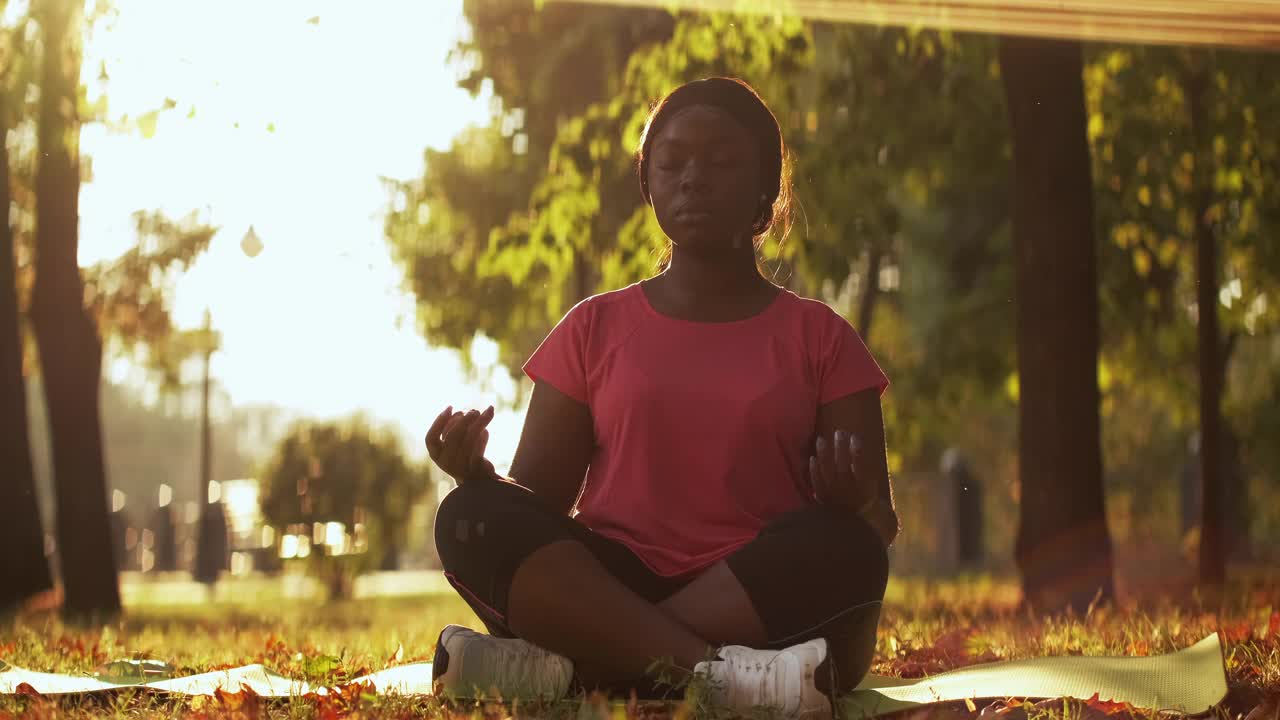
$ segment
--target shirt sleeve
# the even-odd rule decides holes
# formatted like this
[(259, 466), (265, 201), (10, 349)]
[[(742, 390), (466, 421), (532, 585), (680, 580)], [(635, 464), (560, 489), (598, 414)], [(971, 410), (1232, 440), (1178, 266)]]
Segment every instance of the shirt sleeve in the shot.
[(589, 334), (591, 308), (587, 299), (574, 306), (549, 333), (523, 366), (524, 373), (535, 382), (545, 382), (566, 395), (584, 404), (588, 404), (588, 389), (585, 359)]
[(873, 387), (877, 388), (882, 396), (889, 384), (889, 379), (873, 357), (858, 333), (846, 319), (828, 309), (828, 317), (823, 329), (823, 340), (818, 345), (823, 355), (819, 362), (820, 374), (819, 403), (824, 404)]

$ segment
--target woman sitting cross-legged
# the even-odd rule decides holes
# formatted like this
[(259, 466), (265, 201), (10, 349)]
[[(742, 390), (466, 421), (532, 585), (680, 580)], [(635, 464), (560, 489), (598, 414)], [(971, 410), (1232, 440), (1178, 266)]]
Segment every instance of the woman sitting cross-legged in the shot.
[(869, 669), (888, 570), (887, 548), (899, 530), (888, 479), (880, 397), (889, 382), (850, 324), (821, 302), (803, 298), (766, 280), (756, 265), (762, 239), (790, 210), (785, 147), (775, 117), (751, 87), (735, 79), (713, 78), (689, 83), (671, 92), (650, 114), (637, 155), (641, 191), (670, 242), (670, 258), (661, 274), (619, 290), (590, 297), (570, 310), (523, 367), (535, 385), (509, 478), (499, 477), (484, 456), (492, 410), (440, 413), (425, 439), (432, 459), (459, 483), (437, 510), (435, 540), (448, 579), (486, 625), (489, 635), (450, 625), (440, 636), (433, 672), (441, 694), (558, 698), (576, 688), (635, 688), (660, 658), (705, 679), (713, 698), (738, 710), (768, 705), (788, 717), (829, 717), (833, 695), (852, 689)]

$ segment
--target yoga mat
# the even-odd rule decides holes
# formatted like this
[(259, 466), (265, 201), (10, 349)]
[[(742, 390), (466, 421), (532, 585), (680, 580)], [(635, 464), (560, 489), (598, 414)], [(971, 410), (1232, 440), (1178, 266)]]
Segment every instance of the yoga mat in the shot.
[[(1137, 707), (1193, 714), (1205, 712), (1222, 700), (1227, 691), (1221, 643), (1216, 632), (1192, 646), (1172, 654), (1147, 657), (1044, 657), (974, 665), (921, 679), (907, 679), (870, 675), (842, 703), (843, 717), (856, 720), (931, 703), (969, 699), (1073, 697), (1086, 700), (1096, 695), (1103, 701), (1126, 702)], [(101, 677), (34, 672), (0, 662), (0, 693), (14, 694), (23, 683), (44, 695), (92, 692), (130, 687), (144, 687), (157, 691), (192, 695), (213, 693), (217, 688), (234, 693), (246, 688), (263, 697), (285, 697), (313, 692), (324, 695), (327, 690), (279, 675), (258, 664), (191, 676), (143, 681), (125, 679), (126, 672)], [(425, 694), (431, 693), (431, 662), (402, 665), (357, 678), (351, 682), (372, 682), (378, 693)], [(163, 666), (157, 662), (154, 673), (163, 673)]]
[[(122, 679), (117, 672), (113, 680), (103, 676), (44, 673), (23, 669), (0, 661), (0, 694), (16, 694), (24, 683), (42, 695), (78, 694), (125, 688), (139, 688), (186, 695), (211, 695), (219, 688), (226, 692), (235, 693), (247, 688), (261, 697), (290, 697), (309, 693), (326, 694), (328, 689), (280, 675), (259, 664), (255, 664), (183, 677), (165, 677), (147, 681)], [(432, 662), (418, 662), (395, 667), (353, 679), (349, 683), (372, 683), (377, 693), (432, 694)], [(114, 666), (132, 661), (118, 661)]]
[(1137, 707), (1193, 714), (1204, 712), (1222, 700), (1227, 692), (1224, 658), (1217, 632), (1191, 646), (1173, 654), (1144, 657), (1042, 657), (973, 665), (915, 681), (869, 675), (843, 703), (844, 717), (855, 720), (934, 702), (973, 699), (1074, 697), (1085, 701), (1097, 694), (1102, 701), (1125, 702)]

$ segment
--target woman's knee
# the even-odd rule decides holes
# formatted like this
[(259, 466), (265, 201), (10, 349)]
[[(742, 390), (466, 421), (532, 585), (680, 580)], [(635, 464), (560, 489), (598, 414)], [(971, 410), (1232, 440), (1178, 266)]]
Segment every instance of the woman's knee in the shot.
[[(823, 635), (826, 628), (843, 619), (859, 638), (866, 639), (866, 616), (883, 600), (888, 570), (887, 552), (872, 528), (858, 516), (832, 507), (812, 506), (779, 519), (746, 546), (725, 561), (743, 587), (766, 628), (771, 645), (784, 645)], [(873, 648), (875, 619), (871, 619), (870, 640)]]
[[(851, 605), (883, 599), (889, 572), (888, 552), (879, 536), (867, 521), (857, 514), (830, 505), (818, 505), (803, 511), (805, 515), (801, 524), (810, 535), (813, 546), (819, 549), (826, 562), (833, 562), (843, 571), (834, 573), (836, 584), (849, 591)], [(842, 579), (856, 578), (856, 583), (838, 582)]]
[(442, 501), (437, 509), (434, 522), (434, 536), (437, 552), (445, 570), (454, 569), (461, 554), (467, 552), (468, 547), (483, 541), (490, 528), (495, 526), (500, 515), (507, 513), (512, 504), (520, 502), (519, 493), (528, 491), (514, 486), (508, 488), (499, 486), (511, 484), (485, 480), (467, 482), (451, 490)]

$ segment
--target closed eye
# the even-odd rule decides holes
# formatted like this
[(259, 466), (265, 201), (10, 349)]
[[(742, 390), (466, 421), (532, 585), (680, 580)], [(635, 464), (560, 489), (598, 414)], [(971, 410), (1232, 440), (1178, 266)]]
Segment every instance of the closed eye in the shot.
[(684, 163), (685, 159), (681, 156), (669, 154), (666, 154), (659, 157), (654, 165), (660, 169), (667, 170), (672, 170), (679, 169)]

